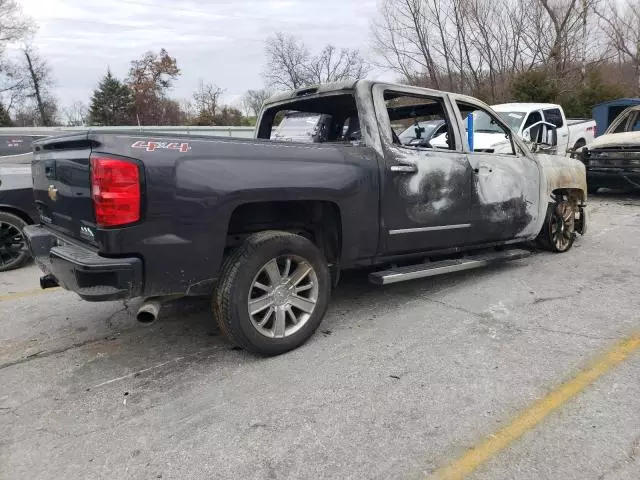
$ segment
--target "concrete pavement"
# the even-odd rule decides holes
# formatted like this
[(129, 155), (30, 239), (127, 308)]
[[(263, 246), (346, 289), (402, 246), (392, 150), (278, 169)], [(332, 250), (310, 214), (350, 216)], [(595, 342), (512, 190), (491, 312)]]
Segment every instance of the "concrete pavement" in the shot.
[[(179, 302), (162, 312), (160, 321), (149, 328), (138, 325), (122, 303), (86, 303), (61, 289), (32, 296), (40, 272), (32, 266), (0, 277), (0, 478), (123, 478), (206, 479), (426, 478), (511, 422), (519, 413), (585, 368), (591, 360), (640, 328), (638, 285), (640, 277), (640, 196), (600, 195), (592, 199), (590, 232), (565, 255), (541, 253), (508, 265), (380, 288), (367, 284), (365, 273), (348, 274), (336, 292), (329, 313), (315, 336), (302, 348), (277, 358), (261, 359), (231, 348), (221, 340), (204, 302)], [(474, 471), (473, 478), (640, 479), (639, 355), (634, 355), (603, 376)]]

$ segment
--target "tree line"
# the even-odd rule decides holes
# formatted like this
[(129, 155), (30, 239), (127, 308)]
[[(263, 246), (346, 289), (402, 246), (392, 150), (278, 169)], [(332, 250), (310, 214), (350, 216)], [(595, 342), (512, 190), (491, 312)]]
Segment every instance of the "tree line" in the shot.
[[(98, 82), (90, 99), (60, 108), (54, 94), (53, 73), (49, 63), (39, 55), (32, 42), (34, 26), (22, 14), (15, 0), (0, 0), (0, 125), (28, 126), (45, 125), (252, 125), (265, 100), (276, 91), (294, 89), (316, 84), (366, 77), (373, 69), (391, 71), (401, 83), (470, 94), (491, 103), (510, 101), (558, 102), (562, 104), (570, 115), (588, 116), (593, 105), (612, 98), (640, 95), (640, 0), (387, 0), (380, 0), (371, 27), (372, 58), (366, 59), (358, 49), (339, 48), (329, 44), (315, 53), (300, 39), (284, 32), (276, 32), (265, 41), (264, 86), (246, 92), (236, 106), (223, 102), (225, 91), (213, 82), (201, 81), (189, 100), (179, 101), (171, 97), (173, 85), (182, 73), (177, 59), (164, 49), (146, 52), (130, 62), (127, 77), (117, 78), (109, 69)], [(21, 42), (23, 46), (18, 57), (9, 59), (6, 53), (7, 45)]]
[(473, 95), (491, 103), (511, 101), (561, 102), (571, 115), (589, 115), (593, 105), (602, 101), (623, 96), (640, 96), (640, 0), (433, 0), (381, 0), (378, 15), (372, 26), (373, 45), (380, 65), (396, 72), (401, 80), (411, 84)]

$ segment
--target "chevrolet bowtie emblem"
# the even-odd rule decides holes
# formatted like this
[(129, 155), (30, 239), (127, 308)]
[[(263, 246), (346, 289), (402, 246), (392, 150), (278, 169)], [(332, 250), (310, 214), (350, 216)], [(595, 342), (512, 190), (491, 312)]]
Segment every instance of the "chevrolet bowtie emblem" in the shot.
[(56, 201), (57, 199), (57, 194), (58, 190), (54, 185), (50, 185), (48, 188), (48, 194), (49, 198), (53, 201)]

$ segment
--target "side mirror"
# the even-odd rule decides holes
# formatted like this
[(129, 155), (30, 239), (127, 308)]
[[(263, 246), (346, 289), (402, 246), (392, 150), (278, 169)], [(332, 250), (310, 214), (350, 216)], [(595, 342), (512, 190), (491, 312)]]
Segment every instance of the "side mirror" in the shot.
[(523, 138), (531, 147), (532, 151), (554, 151), (557, 147), (557, 127), (551, 123), (540, 121), (523, 130)]

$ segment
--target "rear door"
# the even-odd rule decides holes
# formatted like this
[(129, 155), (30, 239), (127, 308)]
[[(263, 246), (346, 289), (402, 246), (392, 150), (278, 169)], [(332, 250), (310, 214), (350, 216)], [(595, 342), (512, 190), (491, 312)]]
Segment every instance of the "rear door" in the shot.
[[(375, 85), (374, 96), (384, 155), (384, 161), (382, 166), (381, 219), (382, 251), (387, 254), (395, 254), (449, 248), (467, 243), (470, 226), (471, 201), (470, 190), (472, 175), (471, 167), (461, 147), (460, 133), (449, 117), (450, 105), (448, 98), (436, 92), (425, 95), (422, 90), (381, 85)], [(433, 137), (424, 142), (414, 142), (416, 146), (402, 145), (398, 135), (413, 125), (419, 140), (423, 134), (420, 122), (444, 120), (446, 137), (442, 139), (442, 146), (432, 144)]]
[(545, 109), (544, 108), (543, 113), (545, 121), (556, 126), (557, 130), (557, 136), (558, 140), (557, 151), (558, 155), (564, 156), (568, 150), (570, 141), (569, 134), (569, 129), (562, 112), (558, 107)]
[(86, 133), (43, 140), (35, 143), (32, 170), (36, 206), (39, 212), (41, 221), (62, 234), (95, 244), (95, 225), (94, 212), (90, 189), (90, 173), (89, 169), (91, 148)]

